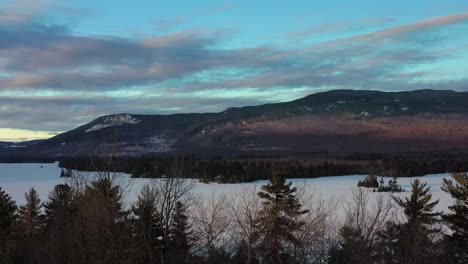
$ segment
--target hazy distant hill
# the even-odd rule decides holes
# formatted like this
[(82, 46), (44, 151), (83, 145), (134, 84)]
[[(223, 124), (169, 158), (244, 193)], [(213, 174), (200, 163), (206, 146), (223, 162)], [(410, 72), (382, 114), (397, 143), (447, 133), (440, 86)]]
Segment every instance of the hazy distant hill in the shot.
[(34, 140), (19, 142), (8, 142), (0, 141), (0, 148), (5, 147), (24, 147), (34, 145), (42, 142), (46, 140), (40, 139), (38, 140)]
[(468, 92), (462, 92), (431, 90), (422, 90), (407, 92), (389, 92), (342, 90), (335, 90), (310, 95), (290, 102), (231, 108), (219, 113), (158, 115), (119, 114), (100, 117), (87, 124), (40, 143), (27, 147), (25, 151), (30, 155), (65, 157), (86, 155), (90, 152), (112, 151), (122, 155), (140, 155), (178, 151), (186, 154), (213, 155), (270, 155), (285, 155), (315, 153), (330, 153), (338, 155), (346, 155), (352, 153), (381, 153), (411, 151), (456, 151), (468, 149)]

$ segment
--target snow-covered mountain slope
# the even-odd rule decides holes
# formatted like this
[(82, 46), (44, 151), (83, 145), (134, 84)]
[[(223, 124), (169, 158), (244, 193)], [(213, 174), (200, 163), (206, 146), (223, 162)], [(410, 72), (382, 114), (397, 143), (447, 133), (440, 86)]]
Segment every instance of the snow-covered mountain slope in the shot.
[(103, 120), (98, 122), (100, 123), (95, 124), (90, 128), (85, 131), (85, 133), (86, 133), (103, 129), (103, 128), (119, 126), (124, 125), (133, 125), (137, 124), (141, 122), (142, 121), (138, 119), (129, 114), (120, 114), (118, 115), (108, 116), (101, 119)]

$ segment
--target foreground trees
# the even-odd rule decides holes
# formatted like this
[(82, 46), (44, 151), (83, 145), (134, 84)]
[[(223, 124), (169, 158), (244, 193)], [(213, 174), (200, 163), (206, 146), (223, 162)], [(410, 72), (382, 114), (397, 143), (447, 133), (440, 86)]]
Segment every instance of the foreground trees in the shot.
[(445, 235), (445, 249), (446, 253), (444, 257), (446, 261), (445, 263), (468, 263), (468, 174), (454, 173), (452, 177), (455, 183), (452, 180), (444, 179), (442, 190), (450, 194), (450, 195), (455, 201), (453, 205), (449, 206), (451, 213), (442, 215), (444, 221), (453, 232), (454, 233)]
[(340, 238), (337, 244), (333, 245), (330, 250), (328, 263), (372, 263), (376, 258), (376, 252), (381, 251), (378, 247), (379, 240), (378, 233), (385, 228), (385, 224), (393, 218), (394, 210), (394, 205), (391, 199), (382, 195), (378, 195), (374, 204), (369, 197), (372, 193), (360, 188), (353, 192), (352, 200), (348, 203), (344, 225), (340, 228), (339, 233)]
[(26, 204), (19, 207), (19, 211), (18, 234), (20, 241), (18, 241), (17, 253), (16, 258), (21, 258), (22, 255), (27, 256), (26, 263), (37, 263), (42, 252), (40, 247), (41, 241), (40, 233), (44, 224), (44, 216), (42, 213), (42, 203), (37, 192), (33, 187), (25, 195)]
[(160, 239), (162, 235), (162, 228), (159, 214), (156, 207), (157, 192), (149, 185), (145, 185), (142, 189), (137, 201), (132, 207), (132, 211), (135, 217), (132, 221), (133, 231), (132, 229), (133, 239), (133, 243), (135, 250), (133, 253), (135, 262), (140, 263), (156, 263), (156, 259), (160, 259), (161, 253), (161, 243)]
[(259, 246), (259, 251), (262, 257), (264, 263), (290, 263), (289, 259), (293, 256), (297, 247), (301, 247), (301, 241), (296, 237), (296, 233), (301, 230), (305, 223), (298, 218), (309, 211), (303, 209), (296, 195), (297, 189), (291, 186), (292, 182), (286, 183), (285, 177), (279, 174), (274, 174), (267, 185), (262, 186), (262, 191), (257, 194), (262, 200), (263, 207), (260, 212), (257, 222), (257, 226), (258, 230), (256, 235), (260, 241)]
[(17, 212), (17, 207), (15, 203), (7, 193), (0, 187), (0, 263), (10, 263), (12, 251), (14, 247), (14, 226), (18, 217)]
[(355, 191), (343, 215), (334, 215), (336, 206), (304, 195), (303, 189), (287, 181), (284, 175), (273, 174), (269, 182), (259, 189), (244, 189), (230, 199), (222, 195), (214, 196), (210, 199), (193, 199), (191, 181), (169, 176), (165, 179), (157, 179), (144, 186), (133, 204), (125, 204), (125, 186), (115, 174), (104, 173), (92, 178), (74, 178), (66, 184), (60, 184), (54, 187), (46, 201), (42, 203), (33, 188), (25, 196), (26, 203), (18, 208), (8, 195), (0, 188), (0, 263), (78, 263), (159, 263), (163, 264), (190, 263), (262, 264), (317, 263), (357, 263), (361, 264), (374, 263), (382, 264), (407, 263), (467, 263), (467, 241), (468, 183), (466, 174), (454, 174), (452, 180), (445, 180), (442, 189), (454, 198), (454, 204), (449, 207), (449, 212), (442, 215), (435, 210), (438, 201), (434, 201), (426, 184), (416, 180), (412, 183), (411, 194), (404, 198), (402, 194), (393, 198), (392, 194), (371, 193), (360, 187)]
[(173, 216), (173, 219), (171, 227), (169, 231), (169, 236), (170, 238), (168, 248), (168, 257), (169, 263), (175, 263), (173, 264), (182, 263), (190, 263), (191, 249), (192, 245), (191, 244), (193, 240), (191, 226), (188, 221), (188, 218), (185, 205), (178, 201), (177, 201)]
[(330, 255), (330, 263), (382, 263), (386, 264), (401, 263), (415, 264), (434, 263), (440, 263), (440, 255), (437, 237), (441, 235), (441, 230), (434, 225), (439, 221), (440, 212), (433, 212), (438, 200), (432, 202), (432, 196), (429, 192), (430, 188), (416, 179), (412, 184), (412, 191), (410, 196), (403, 199), (399, 197), (392, 197), (396, 204), (406, 217), (406, 222), (397, 221), (388, 215), (391, 205), (383, 206), (379, 202), (374, 210), (375, 216), (367, 211), (367, 207), (361, 202), (351, 211), (357, 219), (365, 219), (354, 224), (347, 224), (340, 231), (341, 241), (340, 246), (332, 248)]
[(429, 192), (430, 188), (426, 187), (427, 183), (422, 183), (418, 180), (412, 181), (412, 191), (410, 197), (403, 199), (396, 197), (394, 199), (398, 205), (402, 208), (407, 220), (407, 223), (401, 223), (389, 222), (384, 230), (379, 234), (381, 239), (380, 244), (381, 253), (379, 257), (383, 259), (384, 263), (438, 263), (437, 258), (438, 253), (435, 241), (435, 235), (441, 231), (432, 226), (439, 220), (440, 212), (434, 212), (434, 207), (438, 204), (438, 200), (432, 202), (432, 196)]

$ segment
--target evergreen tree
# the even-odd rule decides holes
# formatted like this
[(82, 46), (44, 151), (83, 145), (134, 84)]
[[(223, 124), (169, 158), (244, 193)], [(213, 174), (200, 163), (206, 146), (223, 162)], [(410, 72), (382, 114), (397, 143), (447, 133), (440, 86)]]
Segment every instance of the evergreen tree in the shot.
[[(105, 263), (125, 263), (129, 257), (129, 249), (128, 245), (131, 239), (130, 234), (130, 227), (128, 224), (128, 216), (129, 212), (123, 209), (122, 193), (119, 185), (115, 184), (113, 176), (106, 175), (93, 182), (87, 188), (83, 199), (87, 205), (83, 208), (84, 214), (84, 221), (89, 221), (89, 223), (84, 222), (87, 226), (82, 227), (87, 230), (93, 234), (86, 234), (90, 237), (87, 245), (92, 251), (87, 251), (94, 254), (88, 257), (91, 259), (100, 259)], [(95, 246), (97, 249), (92, 250)]]
[(92, 182), (91, 185), (87, 189), (88, 193), (91, 197), (96, 199), (105, 204), (103, 204), (108, 213), (112, 215), (112, 217), (121, 217), (124, 213), (122, 210), (122, 195), (120, 190), (120, 186), (113, 183), (112, 179), (105, 177), (107, 178), (102, 178)]
[(14, 237), (13, 239), (14, 231), (14, 227), (16, 223), (18, 215), (17, 214), (17, 207), (15, 203), (7, 193), (0, 187), (0, 263), (9, 263), (9, 258), (11, 254), (12, 248), (14, 244)]
[(301, 247), (301, 242), (296, 238), (295, 233), (301, 229), (304, 223), (297, 219), (308, 211), (302, 210), (302, 206), (296, 196), (297, 188), (291, 187), (292, 183), (286, 183), (286, 179), (283, 175), (275, 173), (270, 179), (270, 183), (262, 186), (262, 191), (257, 194), (263, 201), (262, 203), (263, 207), (257, 220), (257, 236), (260, 240), (260, 244), (259, 249), (263, 256), (263, 263), (283, 263), (291, 257), (288, 251), (289, 246)]
[(422, 264), (437, 263), (437, 249), (431, 235), (439, 231), (431, 227), (436, 222), (441, 214), (440, 212), (433, 212), (434, 208), (439, 200), (431, 201), (432, 196), (429, 192), (431, 187), (426, 187), (426, 183), (421, 184), (419, 180), (412, 181), (412, 192), (409, 198), (402, 199), (394, 196), (394, 200), (404, 209), (404, 213), (407, 219), (406, 223), (400, 224), (389, 222), (384, 230), (379, 233), (378, 254), (379, 262), (386, 263), (407, 263)]
[(383, 177), (381, 177), (379, 183), (379, 187), (383, 187), (385, 183)]
[(393, 180), (389, 180), (388, 184), (391, 191), (392, 192), (394, 192), (395, 188), (396, 190), (397, 184), (397, 178), (395, 176), (391, 179)]
[(42, 213), (42, 205), (41, 201), (37, 192), (33, 187), (25, 195), (26, 204), (21, 206), (19, 210), (19, 223), (20, 231), (22, 236), (16, 253), (16, 259), (19, 256), (27, 262), (25, 263), (36, 263), (39, 261), (37, 260), (39, 253), (40, 255), (39, 248), (43, 245), (39, 241), (39, 235), (44, 223), (44, 217)]
[(426, 187), (428, 183), (422, 183), (417, 179), (412, 182), (412, 192), (410, 198), (406, 197), (404, 200), (399, 197), (394, 197), (394, 199), (398, 205), (402, 207), (407, 218), (410, 224), (416, 223), (421, 224), (425, 224), (430, 225), (436, 222), (437, 216), (441, 216), (441, 212), (433, 212), (434, 207), (438, 204), (439, 200), (431, 201), (433, 194), (429, 193), (431, 187)]
[(444, 179), (442, 190), (448, 193), (455, 201), (453, 205), (449, 206), (451, 213), (442, 215), (443, 220), (450, 228), (453, 232), (452, 234), (446, 235), (446, 249), (447, 253), (445, 257), (449, 262), (446, 263), (468, 263), (468, 174), (454, 173), (451, 177), (456, 181), (455, 185), (452, 180)]
[(342, 242), (337, 246), (331, 247), (329, 253), (328, 264), (365, 264), (371, 262), (372, 253), (366, 240), (361, 231), (361, 230), (352, 227), (344, 226), (340, 231), (340, 235)]
[(136, 250), (135, 255), (135, 262), (140, 263), (155, 263), (160, 257), (162, 232), (161, 219), (156, 207), (157, 192), (148, 185), (144, 185), (137, 201), (132, 207), (132, 211), (135, 216), (133, 220), (133, 236)]
[(42, 226), (44, 222), (42, 211), (42, 205), (41, 201), (37, 192), (33, 187), (25, 195), (26, 204), (21, 206), (19, 210), (20, 219), (20, 223), (24, 233), (27, 236), (31, 236), (35, 234)]
[(188, 217), (186, 214), (186, 208), (181, 202), (177, 201), (174, 214), (170, 232), (169, 235), (170, 239), (169, 252), (168, 254), (171, 261), (170, 263), (188, 263), (190, 255), (191, 245), (191, 227), (188, 221)]
[(364, 179), (359, 181), (357, 185), (358, 187), (373, 188), (378, 188), (379, 186), (379, 184), (376, 176), (374, 175), (369, 175), (364, 178)]
[(48, 263), (71, 263), (73, 260), (73, 250), (75, 247), (76, 236), (74, 232), (76, 230), (74, 224), (77, 217), (78, 208), (74, 199), (73, 191), (69, 185), (65, 184), (57, 184), (49, 195), (48, 201), (44, 203), (46, 228), (44, 245), (46, 248), (44, 256)]
[(44, 202), (45, 216), (46, 222), (49, 223), (55, 218), (65, 220), (66, 216), (72, 212), (73, 206), (73, 194), (72, 190), (70, 186), (66, 184), (59, 184), (54, 187), (53, 191), (49, 195), (49, 199), (45, 204)]

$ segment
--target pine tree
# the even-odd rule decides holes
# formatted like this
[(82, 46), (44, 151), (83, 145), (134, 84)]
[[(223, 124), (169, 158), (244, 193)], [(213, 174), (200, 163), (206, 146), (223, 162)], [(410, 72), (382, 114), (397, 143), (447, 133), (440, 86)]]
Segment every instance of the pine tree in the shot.
[(379, 188), (384, 186), (385, 183), (383, 177), (381, 177), (379, 183)]
[(48, 263), (69, 263), (73, 261), (76, 236), (76, 226), (74, 225), (78, 215), (78, 205), (74, 198), (73, 191), (69, 185), (65, 184), (57, 184), (49, 195), (48, 201), (44, 203), (45, 213), (45, 223), (44, 245), (46, 248), (44, 257)]
[(468, 174), (454, 173), (452, 176), (456, 183), (450, 180), (444, 178), (442, 190), (448, 193), (455, 201), (453, 205), (449, 206), (449, 209), (452, 213), (442, 215), (443, 220), (454, 233), (447, 235), (445, 240), (447, 245), (446, 249), (448, 258), (450, 259), (450, 263), (468, 263)]
[(135, 258), (137, 263), (154, 263), (160, 258), (160, 254), (162, 233), (161, 219), (156, 207), (157, 192), (148, 185), (144, 185), (137, 201), (132, 207), (132, 211), (135, 216), (133, 220), (133, 235), (136, 251)]
[(96, 181), (93, 181), (87, 190), (90, 195), (104, 203), (105, 209), (109, 212), (106, 212), (110, 214), (114, 217), (121, 217), (123, 212), (122, 209), (122, 196), (119, 185), (114, 184), (112, 180), (108, 178), (102, 178)]
[(21, 206), (19, 210), (19, 228), (22, 236), (16, 253), (17, 256), (21, 256), (28, 263), (36, 263), (39, 253), (39, 248), (43, 245), (39, 240), (39, 235), (44, 223), (44, 217), (42, 213), (42, 204), (37, 191), (32, 187), (25, 195), (26, 204)]
[(86, 208), (83, 207), (85, 220), (93, 223), (89, 227), (84, 226), (85, 229), (91, 229), (92, 234), (88, 234), (90, 243), (87, 243), (90, 248), (95, 247), (99, 248), (90, 252), (97, 255), (90, 256), (91, 260), (100, 258), (104, 263), (124, 263), (129, 257), (128, 253), (129, 249), (128, 245), (130, 242), (130, 227), (128, 224), (128, 218), (129, 212), (123, 209), (123, 205), (122, 192), (119, 185), (115, 184), (115, 179), (111, 176), (104, 176), (93, 182), (87, 188), (83, 199), (86, 203)]
[(21, 206), (19, 210), (20, 220), (21, 226), (26, 236), (31, 236), (35, 234), (42, 226), (44, 222), (42, 211), (42, 205), (41, 201), (37, 192), (33, 187), (25, 195), (26, 204)]
[(435, 263), (437, 255), (436, 245), (433, 241), (431, 235), (439, 231), (432, 228), (432, 224), (438, 221), (438, 217), (442, 213), (433, 211), (439, 200), (431, 201), (432, 196), (429, 192), (431, 187), (426, 187), (426, 183), (421, 184), (419, 180), (412, 181), (412, 192), (409, 198), (402, 199), (398, 197), (393, 197), (398, 205), (403, 208), (407, 219), (407, 223), (399, 224), (391, 222), (387, 223), (386, 228), (378, 234), (380, 239), (377, 248), (379, 262), (384, 263), (411, 263), (418, 264)]
[(45, 204), (44, 202), (45, 216), (46, 222), (49, 223), (55, 218), (62, 219), (60, 220), (65, 220), (70, 213), (71, 215), (73, 208), (73, 194), (72, 190), (70, 186), (66, 184), (59, 184), (54, 187), (53, 191), (49, 195), (49, 199)]
[(306, 210), (302, 210), (302, 206), (296, 196), (297, 188), (291, 187), (292, 183), (286, 183), (285, 176), (275, 173), (270, 179), (270, 183), (262, 186), (262, 191), (257, 194), (263, 201), (262, 203), (263, 207), (257, 220), (257, 235), (260, 240), (260, 245), (259, 250), (263, 253), (264, 263), (282, 263), (291, 256), (286, 248), (291, 245), (297, 247), (301, 246), (301, 242), (296, 238), (295, 233), (300, 230), (304, 223), (297, 218), (308, 212)]
[(9, 263), (8, 259), (11, 253), (14, 242), (13, 243), (14, 227), (18, 218), (17, 211), (17, 207), (15, 203), (7, 193), (0, 187), (0, 263)]
[(409, 223), (413, 223), (424, 224), (430, 225), (436, 222), (436, 218), (441, 215), (441, 212), (433, 212), (434, 207), (438, 204), (439, 200), (431, 202), (432, 194), (428, 192), (430, 191), (430, 187), (426, 187), (428, 183), (422, 183), (417, 179), (412, 182), (412, 192), (410, 198), (405, 197), (405, 201), (399, 197), (394, 197), (394, 199), (398, 205), (402, 207), (407, 218)]
[(361, 230), (347, 226), (344, 226), (340, 231), (340, 235), (342, 239), (341, 245), (330, 248), (329, 254), (329, 258), (327, 263), (332, 264), (361, 264), (369, 263), (372, 256), (372, 253), (365, 238), (362, 233)]
[(169, 235), (170, 239), (169, 246), (170, 253), (168, 254), (171, 261), (170, 263), (178, 264), (176, 263), (188, 263), (190, 255), (191, 245), (191, 227), (188, 221), (188, 217), (186, 214), (186, 208), (181, 202), (177, 201), (174, 214), (170, 232)]
[(364, 178), (364, 179), (359, 181), (357, 185), (358, 187), (373, 188), (378, 188), (379, 186), (379, 184), (376, 176), (374, 175), (369, 175)]

